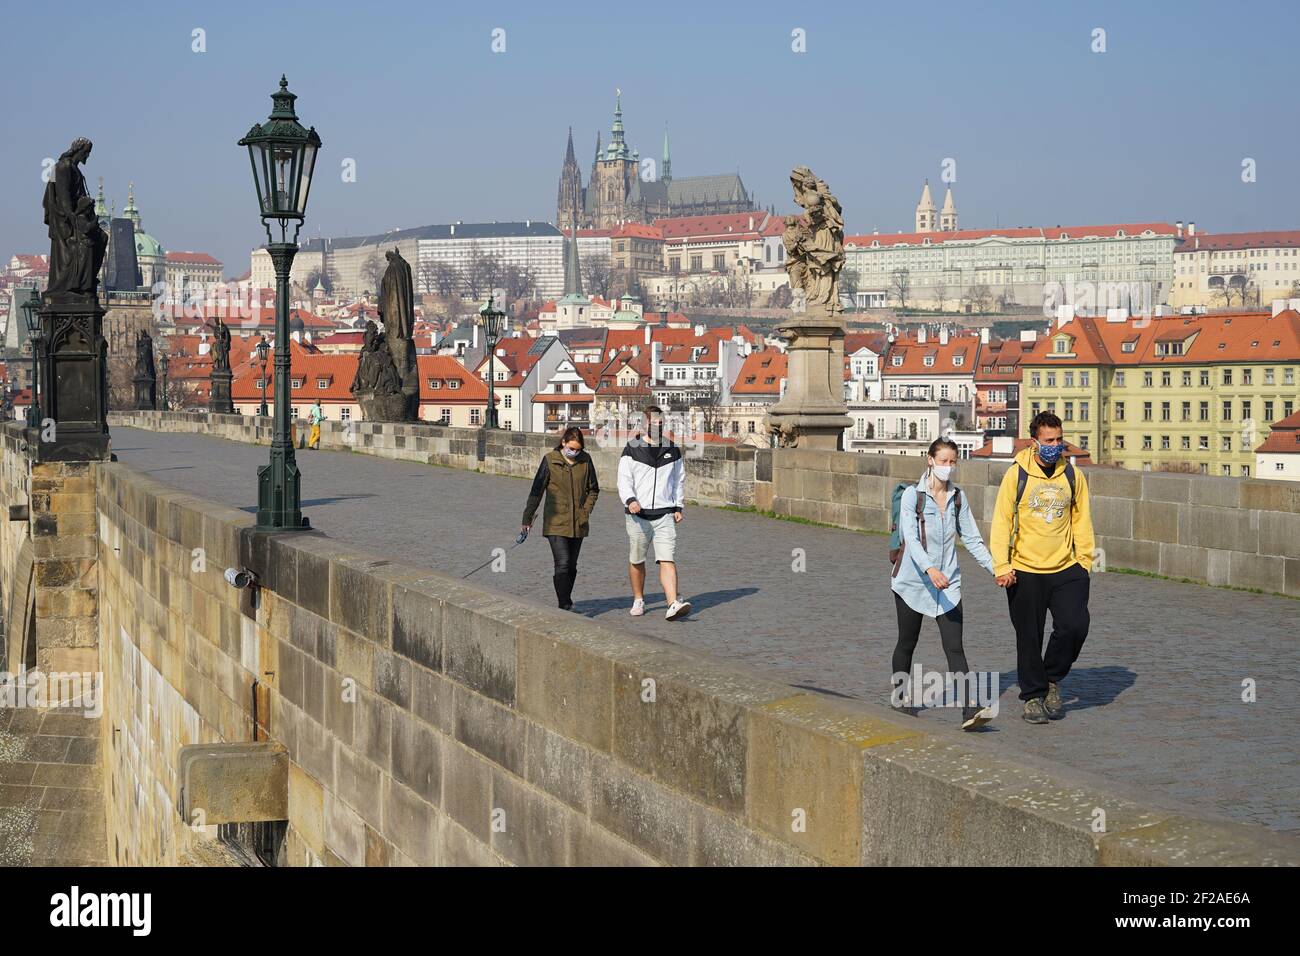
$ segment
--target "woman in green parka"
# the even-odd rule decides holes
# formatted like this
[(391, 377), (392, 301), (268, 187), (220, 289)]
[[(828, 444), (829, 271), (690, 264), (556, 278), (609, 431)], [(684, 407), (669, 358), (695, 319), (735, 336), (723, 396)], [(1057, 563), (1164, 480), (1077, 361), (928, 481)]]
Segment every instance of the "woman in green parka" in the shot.
[(577, 572), (577, 562), (583, 539), (588, 535), (590, 515), (600, 492), (594, 463), (585, 450), (583, 434), (579, 427), (568, 427), (559, 444), (544, 456), (535, 475), (522, 519), (522, 532), (528, 533), (544, 493), (543, 533), (550, 543), (554, 561), (553, 579), (559, 608), (573, 610), (572, 594)]

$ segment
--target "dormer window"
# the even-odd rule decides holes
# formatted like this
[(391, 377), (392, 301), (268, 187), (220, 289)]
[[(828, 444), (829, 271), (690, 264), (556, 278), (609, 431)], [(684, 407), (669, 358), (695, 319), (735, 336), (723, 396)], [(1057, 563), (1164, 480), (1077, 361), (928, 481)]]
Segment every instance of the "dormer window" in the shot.
[(1054, 341), (1054, 352), (1057, 354), (1068, 354), (1070, 350), (1071, 339), (1067, 336), (1058, 336)]
[(892, 365), (895, 367), (900, 367), (903, 363), (903, 357), (900, 355), (896, 355), (892, 357)]
[(952, 360), (954, 367), (961, 367), (964, 362), (964, 355), (958, 354), (959, 355), (954, 355)]
[(1135, 351), (1136, 341), (1134, 340), (1130, 340), (1122, 343), (1121, 350), (1126, 353), (1131, 353)]
[(450, 379), (447, 384), (449, 389), (454, 390), (459, 389), (461, 382), (457, 379)]
[(431, 390), (439, 390), (441, 387), (441, 381), (437, 379), (431, 378), (427, 380), (428, 388)]
[(301, 378), (292, 378), (291, 381), (291, 389), (298, 389), (302, 387), (303, 381)]

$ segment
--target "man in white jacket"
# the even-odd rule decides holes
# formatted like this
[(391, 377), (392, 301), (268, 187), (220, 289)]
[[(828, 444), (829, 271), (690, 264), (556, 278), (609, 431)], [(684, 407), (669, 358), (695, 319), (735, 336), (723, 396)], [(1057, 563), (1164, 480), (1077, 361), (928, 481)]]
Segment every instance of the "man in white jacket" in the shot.
[(618, 467), (618, 489), (625, 506), (625, 523), (630, 543), (629, 574), (634, 600), (630, 613), (634, 616), (644, 615), (645, 562), (648, 549), (653, 546), (661, 583), (668, 603), (666, 620), (684, 619), (691, 610), (690, 602), (679, 599), (675, 558), (676, 526), (683, 518), (685, 471), (681, 448), (663, 436), (663, 412), (658, 406), (650, 406), (645, 411), (645, 432), (634, 435), (625, 446)]

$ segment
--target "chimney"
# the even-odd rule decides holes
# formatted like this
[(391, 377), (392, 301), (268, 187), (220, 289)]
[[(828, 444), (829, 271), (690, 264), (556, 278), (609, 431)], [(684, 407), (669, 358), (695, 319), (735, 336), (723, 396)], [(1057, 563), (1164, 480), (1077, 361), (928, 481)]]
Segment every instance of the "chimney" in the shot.
[(939, 340), (941, 346), (947, 346), (949, 339), (949, 331), (947, 325), (940, 326)]
[(662, 342), (654, 342), (651, 348), (651, 379), (652, 383), (658, 383), (660, 378), (660, 359), (662, 348)]
[(701, 337), (704, 333), (707, 327), (702, 323), (698, 323), (694, 328), (694, 333), (696, 337)]
[(1037, 331), (1032, 329), (1027, 330), (1021, 330), (1019, 340), (1023, 343), (1032, 343), (1036, 342), (1037, 335)]
[(748, 218), (748, 227), (749, 231), (753, 231), (754, 227), (754, 219), (751, 214)]
[(644, 342), (646, 346), (650, 346), (652, 339), (652, 331), (653, 327), (647, 323), (644, 327)]
[(918, 331), (917, 340), (919, 344), (925, 344), (927, 339), (926, 326), (923, 324)]
[(1272, 307), (1271, 312), (1272, 316), (1276, 316), (1287, 309), (1288, 305), (1288, 300), (1284, 299), (1274, 299), (1272, 302)]
[(988, 345), (990, 338), (989, 331), (989, 327), (985, 327), (980, 330), (980, 338), (981, 344)]
[(1177, 236), (1181, 239), (1183, 236), (1183, 223), (1181, 219), (1176, 222), (1176, 232)]
[(1188, 226), (1188, 236), (1195, 236), (1196, 232), (1196, 225), (1194, 221), (1189, 221)]
[(450, 225), (450, 235), (453, 236), (455, 235), (455, 230), (456, 226), (454, 223)]
[(1014, 452), (1014, 438), (1010, 436), (994, 436), (992, 439), (992, 455), (996, 457), (1002, 457), (1011, 456)]

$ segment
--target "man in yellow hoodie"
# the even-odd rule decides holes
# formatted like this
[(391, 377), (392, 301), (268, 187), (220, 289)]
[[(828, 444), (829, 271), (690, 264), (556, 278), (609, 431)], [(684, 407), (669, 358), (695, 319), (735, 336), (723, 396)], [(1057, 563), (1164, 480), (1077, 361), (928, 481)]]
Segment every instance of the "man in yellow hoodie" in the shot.
[[(1036, 415), (1029, 428), (1035, 444), (1021, 451), (1001, 481), (990, 531), (990, 547), (998, 584), (1007, 588), (1011, 621), (1016, 632), (1018, 677), (1025, 720), (1039, 725), (1064, 716), (1058, 686), (1078, 657), (1089, 630), (1088, 602), (1094, 543), (1087, 484), (1083, 474), (1061, 459), (1065, 447), (1061, 420), (1047, 410)], [(1051, 610), (1053, 627), (1045, 655), (1042, 650), (1047, 611)]]

